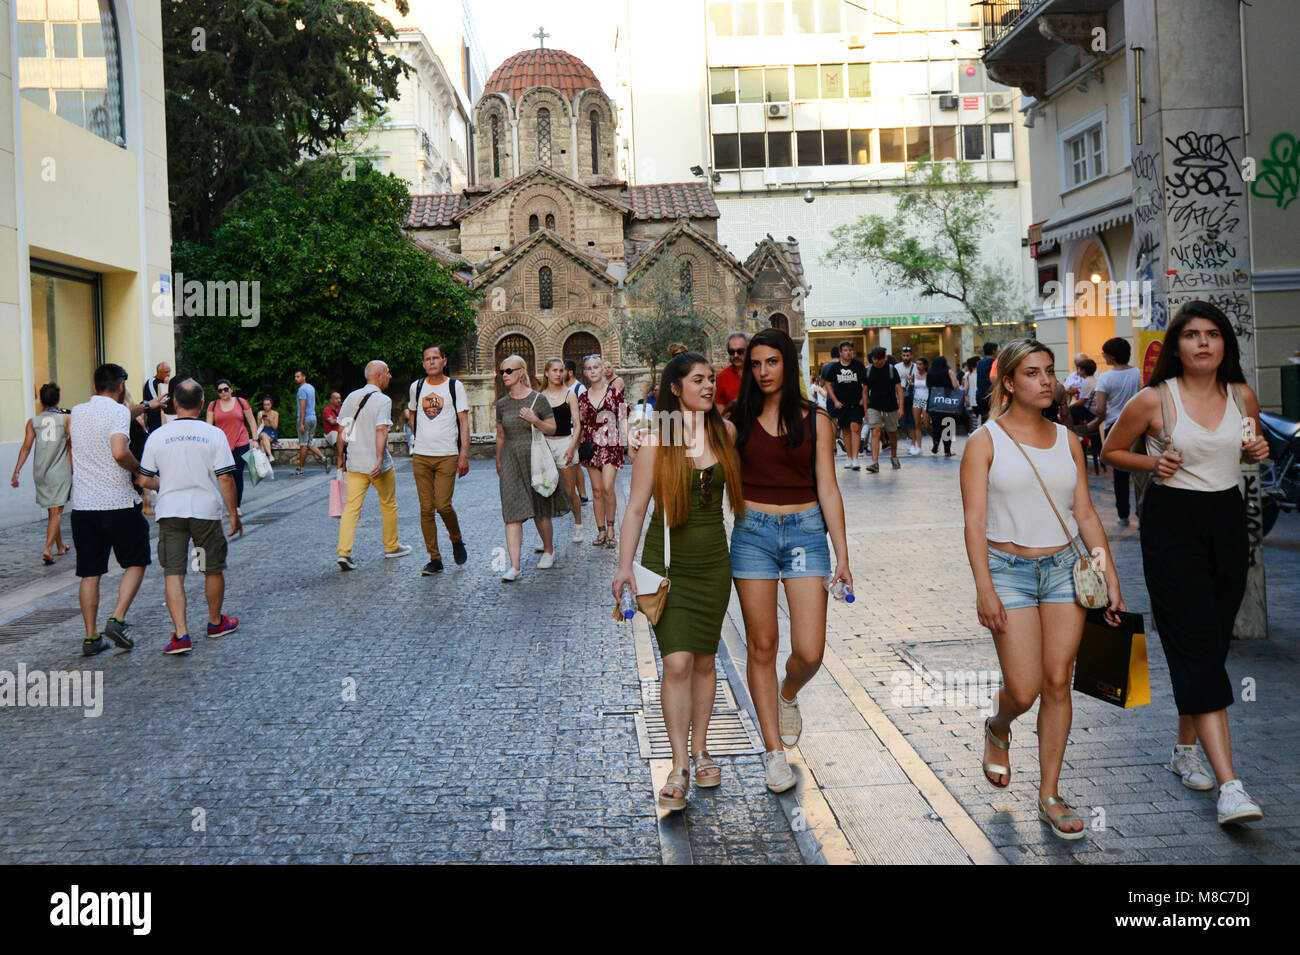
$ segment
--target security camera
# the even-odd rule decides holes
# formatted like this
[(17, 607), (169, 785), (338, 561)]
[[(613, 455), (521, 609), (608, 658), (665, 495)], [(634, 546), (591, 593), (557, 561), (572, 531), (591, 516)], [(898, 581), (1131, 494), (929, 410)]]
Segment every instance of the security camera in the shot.
[(807, 189), (803, 195), (803, 199), (805, 202), (810, 204), (814, 202), (815, 198), (811, 189)]

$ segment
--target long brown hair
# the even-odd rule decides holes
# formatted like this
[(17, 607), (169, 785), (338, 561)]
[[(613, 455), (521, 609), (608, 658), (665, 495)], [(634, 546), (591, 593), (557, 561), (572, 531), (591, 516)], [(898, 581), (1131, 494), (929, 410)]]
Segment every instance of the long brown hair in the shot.
[[(681, 382), (698, 364), (710, 364), (703, 355), (688, 351), (675, 356), (665, 365), (653, 414), (652, 435), (657, 443), (653, 493), (659, 507), (663, 508), (670, 528), (684, 525), (689, 520), (691, 467), (686, 459), (686, 448), (680, 424), (684, 416), (678, 395), (673, 392), (672, 386)], [(724, 421), (715, 406), (701, 415), (710, 446), (721, 465), (728, 499), (733, 513), (740, 517), (744, 512), (744, 501), (738, 456), (728, 435)]]
[(1183, 376), (1183, 364), (1179, 354), (1180, 339), (1183, 329), (1194, 318), (1203, 318), (1215, 324), (1219, 331), (1224, 345), (1224, 354), (1216, 373), (1217, 381), (1226, 386), (1227, 382), (1245, 383), (1246, 379), (1240, 365), (1240, 350), (1236, 335), (1226, 315), (1216, 305), (1200, 300), (1184, 303), (1170, 323), (1162, 342), (1161, 350), (1150, 378), (1144, 385), (1153, 387), (1164, 381)]

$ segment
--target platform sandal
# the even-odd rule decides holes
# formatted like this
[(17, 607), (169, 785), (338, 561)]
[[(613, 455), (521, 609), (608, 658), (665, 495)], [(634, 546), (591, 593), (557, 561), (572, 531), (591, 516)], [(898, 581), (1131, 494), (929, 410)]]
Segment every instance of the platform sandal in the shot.
[[(657, 799), (658, 806), (663, 809), (674, 811), (685, 809), (686, 803), (686, 796), (689, 786), (689, 769), (675, 770), (669, 774), (665, 783), (660, 789)], [(679, 790), (682, 794), (680, 798), (664, 797), (663, 790)]]
[[(721, 785), (722, 767), (704, 750), (694, 756), (696, 786), (700, 788), (713, 788)], [(708, 772), (716, 769), (718, 772)], [(704, 775), (704, 771), (710, 774)]]

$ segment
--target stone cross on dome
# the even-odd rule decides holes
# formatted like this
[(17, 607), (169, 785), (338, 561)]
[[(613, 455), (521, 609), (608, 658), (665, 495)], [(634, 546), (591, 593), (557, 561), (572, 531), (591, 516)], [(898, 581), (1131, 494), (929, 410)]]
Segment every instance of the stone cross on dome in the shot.
[(531, 35), (539, 39), (539, 48), (544, 49), (544, 40), (552, 35), (547, 33), (543, 27), (539, 27), (538, 33)]

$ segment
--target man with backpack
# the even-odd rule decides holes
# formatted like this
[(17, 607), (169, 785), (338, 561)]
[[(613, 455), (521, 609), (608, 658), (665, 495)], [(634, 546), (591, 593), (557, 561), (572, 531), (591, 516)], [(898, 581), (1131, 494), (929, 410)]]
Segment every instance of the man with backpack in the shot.
[(422, 353), (425, 376), (411, 383), (405, 419), (415, 435), (411, 449), (413, 475), (420, 503), (421, 525), (429, 560), (422, 570), (422, 575), (434, 575), (444, 569), (438, 544), (435, 515), (441, 516), (452, 544), (455, 563), (462, 566), (468, 560), (457, 516), (452, 504), (455, 479), (467, 475), (470, 443), (468, 397), (463, 384), (445, 375), (446, 358), (440, 346), (431, 344)]

